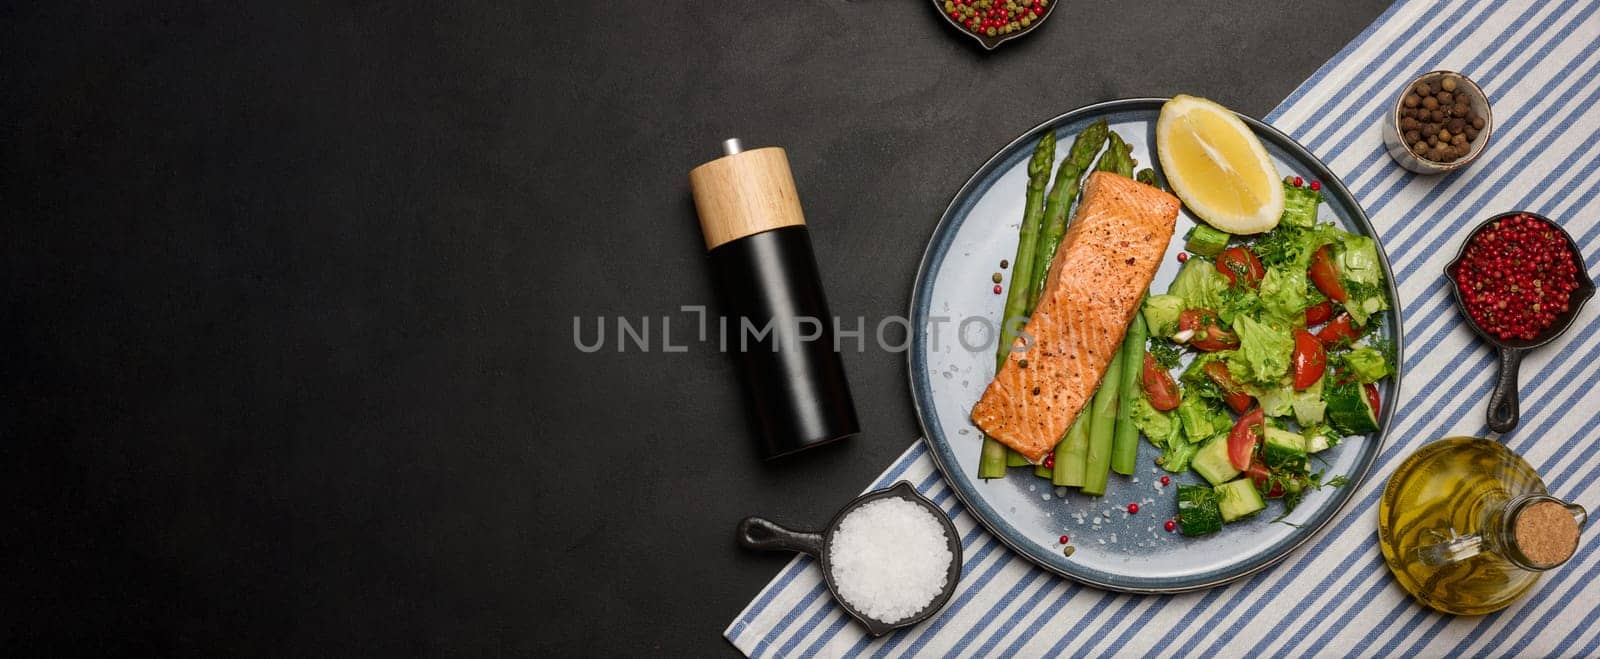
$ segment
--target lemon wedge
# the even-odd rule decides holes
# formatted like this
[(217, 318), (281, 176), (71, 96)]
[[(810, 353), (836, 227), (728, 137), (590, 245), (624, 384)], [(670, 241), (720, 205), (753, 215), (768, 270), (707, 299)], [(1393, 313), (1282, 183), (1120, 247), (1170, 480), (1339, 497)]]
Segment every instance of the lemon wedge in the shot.
[(1260, 140), (1232, 111), (1210, 100), (1179, 94), (1163, 105), (1156, 126), (1157, 154), (1165, 175), (1174, 192), (1193, 213), (1216, 228), (1232, 234), (1255, 234), (1275, 228), (1283, 211), (1284, 196), (1277, 170)]

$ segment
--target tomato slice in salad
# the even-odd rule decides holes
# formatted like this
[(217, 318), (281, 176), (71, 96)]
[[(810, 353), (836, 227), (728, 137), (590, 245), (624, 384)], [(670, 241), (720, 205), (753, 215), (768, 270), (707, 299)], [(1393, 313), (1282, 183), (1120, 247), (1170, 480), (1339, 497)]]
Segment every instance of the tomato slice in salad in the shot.
[(1223, 326), (1220, 319), (1214, 311), (1202, 308), (1182, 310), (1179, 317), (1179, 331), (1193, 331), (1193, 337), (1190, 341), (1191, 345), (1200, 350), (1210, 352), (1232, 349), (1240, 345), (1238, 337)]
[(1359, 335), (1353, 325), (1352, 320), (1348, 313), (1341, 313), (1315, 334), (1317, 338), (1326, 345), (1353, 342)]
[(1154, 409), (1161, 411), (1169, 411), (1178, 407), (1181, 401), (1181, 395), (1177, 384), (1169, 372), (1161, 367), (1152, 355), (1146, 351), (1144, 359), (1142, 378), (1142, 385), (1146, 396)]
[(1227, 249), (1218, 255), (1215, 265), (1216, 269), (1229, 279), (1231, 286), (1238, 286), (1240, 276), (1244, 277), (1244, 283), (1252, 288), (1257, 287), (1266, 273), (1261, 261), (1247, 248), (1240, 245)]
[(1253, 397), (1243, 391), (1242, 387), (1233, 379), (1225, 363), (1218, 361), (1214, 361), (1205, 365), (1203, 371), (1218, 387), (1224, 395), (1224, 401), (1234, 413), (1243, 414), (1254, 402)]
[(1332, 314), (1332, 309), (1331, 302), (1325, 300), (1306, 309), (1306, 323), (1308, 327), (1318, 325), (1328, 321)]
[(1337, 268), (1333, 262), (1329, 247), (1325, 245), (1318, 248), (1314, 254), (1308, 272), (1309, 277), (1319, 290), (1331, 300), (1342, 303), (1348, 301), (1348, 296), (1344, 288)]
[(1240, 417), (1231, 430), (1228, 438), (1229, 460), (1236, 469), (1244, 470), (1248, 468), (1256, 449), (1264, 433), (1265, 416), (1263, 410), (1258, 406)]
[(1380, 398), (1379, 393), (1374, 383), (1368, 383), (1364, 385), (1365, 393), (1373, 411), (1374, 416), (1379, 415), (1381, 410), (1380, 405)]
[[(1267, 498), (1278, 498), (1283, 496), (1285, 492), (1282, 482), (1273, 482), (1271, 478), (1271, 471), (1257, 455), (1244, 472), (1251, 479), (1257, 490), (1262, 492)], [(1270, 489), (1264, 489), (1270, 481), (1272, 482)]]
[(1292, 355), (1293, 383), (1296, 390), (1303, 390), (1315, 384), (1322, 376), (1326, 368), (1326, 354), (1323, 344), (1314, 336), (1305, 330), (1296, 330), (1294, 334), (1294, 349)]

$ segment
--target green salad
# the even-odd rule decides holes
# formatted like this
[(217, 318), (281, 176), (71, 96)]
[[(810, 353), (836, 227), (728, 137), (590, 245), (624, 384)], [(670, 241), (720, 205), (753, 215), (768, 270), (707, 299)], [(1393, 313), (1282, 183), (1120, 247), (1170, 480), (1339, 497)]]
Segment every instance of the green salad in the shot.
[(1342, 438), (1377, 431), (1380, 403), (1375, 383), (1395, 373), (1395, 346), (1375, 335), (1390, 305), (1375, 241), (1316, 220), (1322, 192), (1285, 180), (1285, 210), (1277, 228), (1245, 241), (1201, 224), (1186, 239), (1189, 256), (1165, 294), (1148, 296), (1141, 311), (1150, 336), (1141, 379), (1142, 391), (1130, 416), (1144, 436), (1163, 451), (1157, 463), (1168, 472), (1181, 473), (1192, 469), (1210, 485), (1178, 486), (1178, 527), (1186, 536), (1204, 535), (1265, 510), (1267, 499), (1281, 499), (1291, 511), (1306, 493), (1322, 486), (1343, 484), (1343, 478), (1324, 480), (1312, 464), (1314, 455), (1338, 444)]

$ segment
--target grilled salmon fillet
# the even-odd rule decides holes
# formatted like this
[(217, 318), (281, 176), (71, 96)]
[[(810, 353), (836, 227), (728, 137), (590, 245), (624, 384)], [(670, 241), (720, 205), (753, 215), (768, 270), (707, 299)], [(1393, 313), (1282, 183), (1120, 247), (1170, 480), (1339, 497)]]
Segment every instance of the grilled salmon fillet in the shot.
[(1052, 264), (1039, 302), (1010, 355), (971, 412), (978, 428), (1037, 463), (1052, 450), (1096, 391), (1157, 270), (1173, 234), (1180, 201), (1159, 189), (1110, 173), (1090, 173), (1078, 206)]

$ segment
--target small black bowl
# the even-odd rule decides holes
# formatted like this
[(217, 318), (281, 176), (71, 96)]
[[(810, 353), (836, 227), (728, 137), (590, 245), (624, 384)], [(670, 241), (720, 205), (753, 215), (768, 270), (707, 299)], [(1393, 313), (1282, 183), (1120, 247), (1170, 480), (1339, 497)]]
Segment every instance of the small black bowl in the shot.
[[(1520, 420), (1519, 386), (1518, 377), (1520, 362), (1525, 353), (1548, 343), (1564, 333), (1580, 313), (1583, 306), (1595, 293), (1595, 283), (1589, 278), (1581, 250), (1567, 231), (1558, 224), (1539, 214), (1525, 211), (1513, 211), (1494, 216), (1482, 222), (1470, 232), (1462, 243), (1455, 258), (1445, 266), (1444, 273), (1453, 292), (1456, 305), (1469, 327), (1481, 338), (1498, 349), (1500, 366), (1498, 381), (1490, 398), (1487, 421), (1490, 429), (1501, 434), (1508, 433), (1516, 427)], [(1526, 215), (1542, 221), (1556, 229), (1566, 242), (1571, 254), (1577, 261), (1577, 287), (1571, 294), (1567, 311), (1558, 314), (1553, 323), (1533, 339), (1499, 339), (1478, 325), (1466, 308), (1456, 276), (1461, 262), (1472, 239), (1496, 222), (1519, 215)]]
[[(955, 591), (959, 581), (963, 562), (961, 541), (954, 524), (934, 502), (921, 495), (909, 482), (901, 481), (890, 487), (866, 493), (849, 502), (835, 514), (822, 532), (795, 531), (760, 517), (748, 517), (741, 521), (737, 530), (738, 541), (746, 548), (760, 550), (784, 550), (805, 553), (817, 559), (830, 592), (841, 607), (864, 626), (872, 636), (877, 637), (895, 630), (915, 625), (933, 616), (946, 604)], [(944, 588), (922, 610), (907, 618), (891, 624), (870, 617), (858, 611), (839, 596), (830, 563), (829, 550), (836, 529), (848, 513), (868, 502), (888, 498), (898, 498), (910, 501), (924, 507), (940, 521), (952, 559), (948, 569)]]
[(945, 5), (944, 0), (933, 0), (933, 5), (935, 9), (947, 23), (962, 33), (977, 40), (987, 50), (992, 50), (1005, 42), (1028, 34), (1039, 27), (1053, 12), (1057, 4), (1066, 0), (1052, 0), (1043, 6), (1043, 12), (1027, 26), (1012, 33), (993, 36), (981, 35), (973, 32), (953, 18), (944, 9)]

